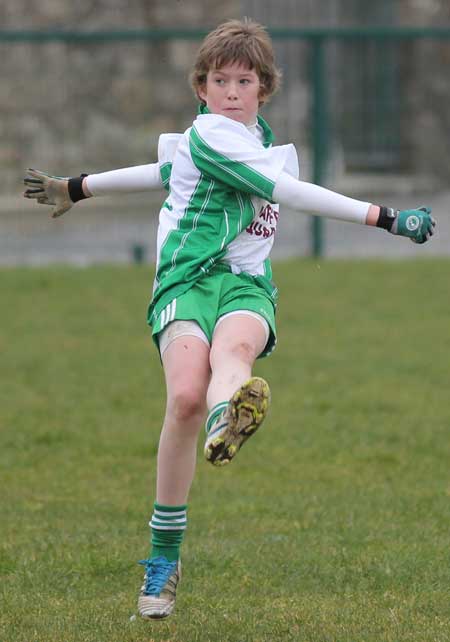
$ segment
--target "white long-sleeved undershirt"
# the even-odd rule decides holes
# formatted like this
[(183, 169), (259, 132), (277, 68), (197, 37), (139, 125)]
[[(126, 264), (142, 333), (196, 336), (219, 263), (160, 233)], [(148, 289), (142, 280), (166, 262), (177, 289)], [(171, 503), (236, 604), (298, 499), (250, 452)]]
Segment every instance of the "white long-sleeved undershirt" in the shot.
[(101, 196), (112, 195), (118, 193), (125, 193), (145, 191), (164, 187), (163, 186), (158, 163), (154, 163), (109, 171), (97, 174), (89, 174), (85, 179), (87, 187), (92, 196)]
[[(86, 186), (92, 196), (103, 196), (112, 195), (116, 193), (127, 193), (152, 189), (162, 188), (163, 186), (158, 163), (154, 163), (108, 171), (96, 174), (90, 174), (86, 177), (85, 182)], [(247, 129), (262, 142), (263, 136), (261, 127), (256, 122)]]
[(273, 200), (278, 203), (306, 213), (337, 219), (344, 221), (365, 224), (371, 204), (348, 197), (314, 184), (297, 180), (285, 172), (281, 172), (273, 191)]
[[(315, 215), (351, 222), (365, 224), (370, 204), (348, 197), (311, 183), (297, 180), (285, 172), (281, 172), (275, 184), (273, 195), (273, 200), (292, 209)], [(153, 163), (89, 175), (85, 180), (88, 190), (93, 196), (112, 195), (116, 193), (127, 193), (155, 189), (163, 187), (158, 163)]]

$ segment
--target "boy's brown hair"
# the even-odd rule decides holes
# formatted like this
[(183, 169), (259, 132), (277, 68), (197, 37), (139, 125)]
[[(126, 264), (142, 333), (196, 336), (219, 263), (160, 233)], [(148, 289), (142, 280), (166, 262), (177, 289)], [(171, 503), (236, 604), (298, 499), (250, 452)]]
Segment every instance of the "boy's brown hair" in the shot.
[(249, 69), (254, 69), (258, 76), (261, 84), (260, 105), (264, 104), (279, 89), (281, 78), (281, 73), (275, 66), (273, 46), (269, 35), (263, 26), (249, 19), (231, 20), (224, 22), (206, 36), (198, 52), (190, 78), (192, 88), (199, 99), (198, 90), (206, 84), (208, 71), (221, 68), (229, 64), (238, 63)]

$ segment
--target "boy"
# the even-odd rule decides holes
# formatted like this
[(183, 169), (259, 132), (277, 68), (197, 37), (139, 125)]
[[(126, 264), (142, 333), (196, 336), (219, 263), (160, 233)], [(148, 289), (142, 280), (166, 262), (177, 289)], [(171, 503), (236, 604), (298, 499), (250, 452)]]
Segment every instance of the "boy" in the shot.
[(279, 214), (277, 202), (310, 213), (379, 227), (422, 244), (432, 236), (435, 223), (428, 208), (399, 211), (358, 201), (298, 180), (298, 163), (294, 146), (272, 147), (273, 135), (267, 123), (258, 114), (259, 109), (278, 88), (280, 75), (275, 66), (271, 40), (263, 27), (251, 21), (230, 21), (221, 25), (207, 36), (198, 53), (191, 80), (200, 104), (200, 113), (186, 133), (161, 135), (159, 142), (158, 163), (62, 180), (31, 169), (25, 180), (27, 197), (55, 206), (53, 216), (60, 216), (77, 201), (90, 196), (164, 187), (170, 192), (161, 209), (157, 243), (157, 270), (148, 319), (161, 358), (167, 386), (167, 406), (159, 444), (156, 497), (151, 523), (152, 547), (149, 559), (142, 562), (147, 570), (137, 606), (143, 618), (164, 618), (173, 611), (180, 572), (179, 552), (186, 524), (187, 500), (195, 469), (197, 441), (201, 425), (206, 420), (205, 458), (216, 466), (230, 463), (244, 442), (257, 430), (265, 417), (270, 399), (269, 387), (263, 379), (250, 376), (255, 359), (268, 355), (276, 344), (275, 313), (277, 291), (271, 280), (270, 254)]

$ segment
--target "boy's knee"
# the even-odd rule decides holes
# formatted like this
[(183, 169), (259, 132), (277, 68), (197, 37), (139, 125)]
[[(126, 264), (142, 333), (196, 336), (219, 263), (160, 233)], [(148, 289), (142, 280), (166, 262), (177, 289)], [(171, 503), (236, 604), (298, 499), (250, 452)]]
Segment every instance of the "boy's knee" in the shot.
[(248, 342), (244, 341), (241, 341), (231, 348), (232, 354), (238, 358), (246, 363), (250, 363), (253, 362), (257, 355), (256, 354), (255, 346)]
[(205, 397), (193, 388), (184, 388), (179, 390), (169, 399), (168, 406), (168, 411), (174, 419), (181, 422), (185, 422), (203, 415), (205, 411)]
[(221, 346), (217, 346), (217, 348), (211, 356), (212, 360), (228, 355), (245, 363), (253, 363), (257, 356), (255, 346), (249, 342), (242, 340), (244, 341), (239, 341), (230, 345)]

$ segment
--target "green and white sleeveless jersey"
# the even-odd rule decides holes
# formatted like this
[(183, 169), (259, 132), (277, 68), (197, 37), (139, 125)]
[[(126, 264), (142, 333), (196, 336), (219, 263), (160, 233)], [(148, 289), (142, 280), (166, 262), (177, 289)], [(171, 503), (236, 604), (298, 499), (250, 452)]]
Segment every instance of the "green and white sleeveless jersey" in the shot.
[(272, 146), (273, 134), (265, 121), (258, 116), (258, 123), (262, 129), (264, 138), (263, 143), (242, 124), (220, 115), (201, 113), (184, 134), (164, 134), (159, 138), (158, 157), (162, 180), (169, 194), (160, 212), (157, 245), (157, 268), (152, 302), (149, 311), (149, 323), (173, 299), (189, 289), (199, 279), (220, 264), (223, 270), (223, 263), (234, 273), (247, 272), (275, 299), (277, 294), (271, 280), (270, 253), (274, 240), (279, 213), (278, 206), (272, 202), (274, 185), (282, 170), (298, 179), (298, 160), (294, 145)]

